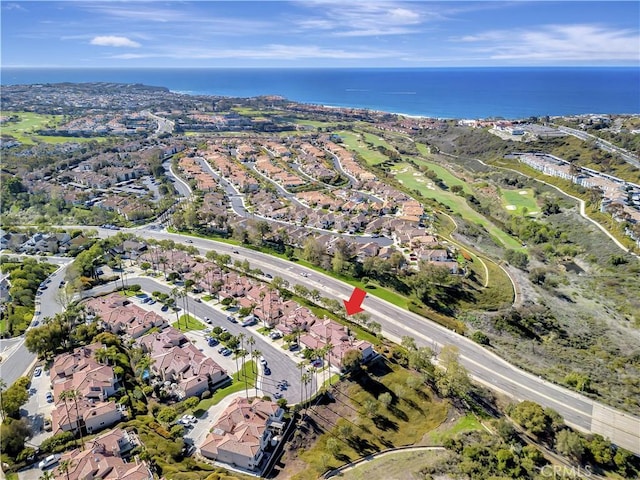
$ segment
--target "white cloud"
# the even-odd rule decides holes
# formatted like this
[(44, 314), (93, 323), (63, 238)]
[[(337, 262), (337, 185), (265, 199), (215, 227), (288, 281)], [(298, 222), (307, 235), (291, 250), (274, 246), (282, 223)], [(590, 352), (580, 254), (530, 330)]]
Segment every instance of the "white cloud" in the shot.
[(345, 37), (356, 37), (398, 35), (415, 33), (417, 28), (425, 21), (427, 14), (420, 9), (420, 5), (415, 3), (401, 4), (394, 2), (386, 2), (380, 1), (364, 3), (356, 2), (347, 2), (320, 1), (307, 4), (313, 7), (312, 16), (293, 20), (297, 27), (303, 31), (314, 31), (331, 32), (332, 36)]
[(192, 48), (176, 49), (158, 52), (117, 54), (109, 57), (119, 59), (166, 58), (190, 60), (221, 59), (281, 60), (286, 61), (308, 59), (341, 59), (354, 60), (363, 59), (396, 58), (399, 53), (394, 51), (368, 50), (359, 49), (355, 50), (335, 49), (319, 47), (314, 45), (303, 46), (295, 45), (271, 44), (255, 48), (231, 49), (204, 49)]
[(620, 61), (640, 61), (640, 33), (637, 31), (609, 28), (600, 25), (584, 24), (573, 24), (569, 25), (545, 25), (530, 29), (496, 30), (456, 38), (451, 40), (467, 44), (466, 51), (482, 53), (488, 58), (495, 60), (521, 61), (533, 61), (537, 63), (580, 62)]
[(125, 47), (136, 48), (142, 46), (138, 43), (126, 37), (120, 36), (96, 36), (89, 42), (93, 45), (115, 47)]

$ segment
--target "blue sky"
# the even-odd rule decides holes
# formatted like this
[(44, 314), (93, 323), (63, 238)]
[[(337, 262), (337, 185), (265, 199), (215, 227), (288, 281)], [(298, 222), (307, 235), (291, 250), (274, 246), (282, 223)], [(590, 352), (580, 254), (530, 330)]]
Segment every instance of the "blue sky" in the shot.
[(317, 0), (285, 1), (200, 1), (192, 2), (92, 1), (42, 2), (1, 0), (2, 66), (65, 67), (432, 67), (455, 66), (515, 66), (640, 65), (640, 1), (615, 2), (541, 1), (490, 2), (486, 1), (460, 2)]

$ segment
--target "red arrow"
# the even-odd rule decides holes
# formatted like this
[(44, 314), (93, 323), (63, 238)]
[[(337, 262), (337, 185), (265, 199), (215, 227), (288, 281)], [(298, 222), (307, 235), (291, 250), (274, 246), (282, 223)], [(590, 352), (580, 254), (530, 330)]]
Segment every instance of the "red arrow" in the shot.
[(362, 302), (366, 296), (367, 292), (361, 289), (356, 287), (352, 293), (349, 300), (343, 300), (345, 307), (347, 315), (352, 315), (364, 311), (361, 307)]

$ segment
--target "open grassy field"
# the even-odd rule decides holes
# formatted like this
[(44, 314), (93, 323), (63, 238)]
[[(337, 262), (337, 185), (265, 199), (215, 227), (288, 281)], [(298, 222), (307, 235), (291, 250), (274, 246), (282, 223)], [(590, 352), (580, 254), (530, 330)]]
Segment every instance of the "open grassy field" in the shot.
[(402, 184), (408, 188), (413, 190), (417, 190), (424, 196), (435, 200), (447, 206), (455, 213), (471, 222), (481, 225), (500, 243), (507, 248), (519, 250), (523, 248), (520, 242), (516, 239), (510, 236), (490, 222), (484, 217), (470, 207), (464, 198), (451, 192), (442, 190), (436, 186), (427, 178), (408, 164), (397, 164), (390, 170)]
[(532, 189), (518, 190), (512, 190), (502, 189), (501, 192), (502, 199), (506, 209), (510, 214), (523, 215), (526, 208), (527, 215), (537, 215), (540, 211), (538, 206)]
[[(420, 441), (426, 433), (436, 428), (446, 419), (449, 406), (447, 402), (436, 399), (428, 388), (420, 387), (416, 390), (407, 386), (407, 379), (417, 374), (380, 360), (369, 366), (367, 374), (359, 374), (357, 378), (340, 383), (334, 394), (335, 401), (325, 406), (319, 406), (310, 412), (311, 422), (321, 428), (324, 433), (320, 435), (315, 443), (300, 454), (299, 458), (307, 464), (308, 468), (293, 477), (297, 480), (316, 479), (319, 472), (342, 465), (377, 451), (404, 445), (412, 445)], [(393, 399), (388, 408), (379, 404), (376, 413), (367, 412), (365, 406), (379, 397), (383, 393), (390, 393)], [(338, 450), (332, 455), (327, 445), (338, 441)], [(350, 431), (350, 435), (345, 435), (345, 429)]]
[[(359, 154), (365, 161), (368, 165), (377, 165), (389, 159), (380, 152), (371, 149), (360, 139), (359, 135), (352, 132), (342, 130), (337, 132), (336, 132), (342, 139), (346, 148)], [(372, 135), (369, 136), (376, 138)]]
[(455, 176), (448, 170), (444, 167), (438, 164), (430, 162), (416, 158), (412, 158), (417, 164), (425, 166), (436, 173), (441, 180), (449, 187), (456, 185), (458, 185), (462, 188), (465, 193), (473, 193), (471, 187), (464, 181)]
[(71, 142), (82, 143), (93, 141), (103, 142), (107, 140), (107, 137), (78, 137), (56, 136), (48, 136), (38, 135), (35, 131), (45, 128), (51, 128), (56, 126), (63, 117), (59, 115), (46, 115), (29, 112), (2, 112), (2, 116), (10, 116), (15, 115), (21, 119), (17, 122), (6, 122), (1, 125), (0, 130), (3, 135), (9, 135), (26, 145), (34, 145), (37, 141), (41, 142), (55, 144)]
[(2, 112), (2, 116), (15, 116), (19, 117), (19, 121), (15, 122), (6, 122), (2, 124), (1, 131), (3, 135), (11, 135), (17, 140), (24, 144), (35, 144), (33, 137), (37, 137), (34, 131), (47, 127), (54, 127), (60, 121), (61, 116), (39, 114), (31, 112)]
[(178, 321), (173, 323), (171, 326), (183, 332), (194, 330), (203, 330), (205, 327), (205, 325), (190, 315), (183, 314)]

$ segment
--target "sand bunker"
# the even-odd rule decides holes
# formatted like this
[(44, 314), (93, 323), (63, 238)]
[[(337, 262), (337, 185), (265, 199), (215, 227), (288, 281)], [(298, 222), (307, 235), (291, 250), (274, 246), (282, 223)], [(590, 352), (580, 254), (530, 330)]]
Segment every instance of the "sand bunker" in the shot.
[(527, 195), (528, 193), (528, 191), (524, 190), (518, 192), (520, 193), (518, 194), (523, 195)]
[(517, 210), (517, 207), (514, 205), (507, 205), (505, 208), (508, 210), (514, 211), (512, 210)]

